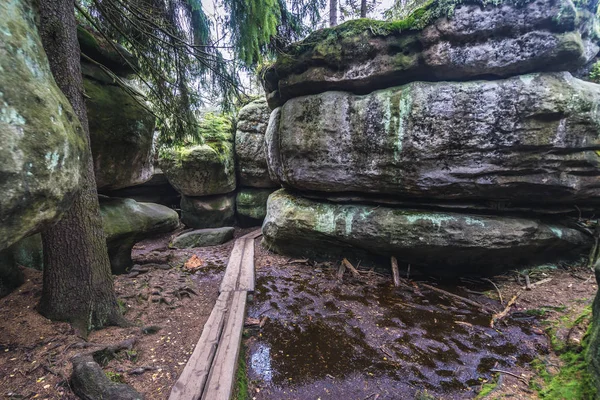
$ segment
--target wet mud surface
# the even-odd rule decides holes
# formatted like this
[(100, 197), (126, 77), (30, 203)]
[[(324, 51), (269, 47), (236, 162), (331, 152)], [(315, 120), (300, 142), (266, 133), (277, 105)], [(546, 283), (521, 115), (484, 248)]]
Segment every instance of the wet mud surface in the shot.
[[(246, 340), (247, 368), (253, 399), (362, 399), (366, 398), (391, 399), (414, 399), (417, 394), (425, 391), (437, 398), (462, 399), (475, 397), (483, 384), (492, 378), (492, 369), (509, 370), (526, 364), (537, 356), (548, 352), (546, 336), (540, 335), (536, 320), (519, 314), (509, 317), (495, 328), (490, 327), (491, 314), (414, 284), (413, 289), (392, 287), (389, 277), (372, 276), (359, 280), (346, 276), (343, 281), (337, 280), (334, 269), (316, 268), (299, 264), (290, 264), (276, 268), (258, 268), (256, 292), (253, 303), (248, 306), (248, 317), (263, 320), (263, 327), (250, 333), (250, 338)], [(486, 297), (463, 292), (455, 286), (448, 286), (444, 289), (486, 304), (490, 308), (500, 311), (504, 306)]]

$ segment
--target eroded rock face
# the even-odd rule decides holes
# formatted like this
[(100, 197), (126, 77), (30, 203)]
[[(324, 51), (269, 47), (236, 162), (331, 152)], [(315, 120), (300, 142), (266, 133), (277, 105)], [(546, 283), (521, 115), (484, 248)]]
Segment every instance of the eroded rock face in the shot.
[(155, 124), (155, 117), (145, 109), (122, 88), (110, 80), (109, 82), (102, 81), (99, 77), (106, 74), (96, 66), (87, 65), (84, 69), (84, 87), (87, 95), (86, 102), (89, 124), (91, 145), (97, 186), (100, 191), (114, 190), (141, 184), (151, 179), (153, 172), (154, 155), (153, 140)]
[(234, 191), (236, 187), (236, 179), (233, 148), (232, 143), (223, 140), (223, 142), (204, 144), (185, 148), (168, 150), (160, 159), (159, 165), (174, 188), (184, 196), (205, 196), (228, 193)]
[(181, 203), (181, 220), (186, 226), (199, 229), (224, 227), (233, 225), (235, 218), (235, 192), (230, 194), (201, 197), (194, 197), (182, 196)]
[(236, 168), (241, 186), (264, 188), (275, 187), (278, 185), (271, 181), (267, 167), (264, 136), (266, 131), (271, 111), (268, 106), (265, 99), (259, 99), (243, 107), (239, 112), (235, 140)]
[(120, 274), (126, 272), (133, 264), (131, 257), (131, 251), (136, 242), (157, 234), (173, 231), (179, 226), (179, 218), (177, 212), (167, 207), (151, 203), (139, 203), (131, 199), (109, 198), (101, 198), (100, 211), (107, 240), (107, 244), (113, 274)]
[(267, 137), (269, 167), (274, 178), (287, 186), (301, 190), (321, 192), (355, 192), (393, 195), (402, 198), (458, 200), (481, 199), (531, 203), (596, 203), (600, 198), (600, 86), (573, 78), (569, 73), (525, 75), (504, 80), (463, 82), (413, 83), (360, 96), (344, 92), (330, 92), (292, 99), (272, 114)]
[(272, 108), (279, 106), (290, 98), (332, 90), (341, 90), (364, 93), (417, 80), (462, 80), (488, 76), (505, 77), (537, 71), (574, 71), (591, 60), (598, 53), (597, 34), (597, 19), (586, 9), (576, 9), (570, 0), (541, 0), (528, 2), (522, 6), (504, 2), (498, 5), (458, 4), (450, 18), (443, 16), (436, 19), (431, 16), (446, 15), (438, 1), (426, 5), (405, 21), (386, 23), (365, 20), (351, 21), (334, 28), (317, 31), (302, 42), (292, 45), (278, 59), (275, 65), (266, 72), (265, 88)]
[(86, 146), (82, 129), (69, 103), (55, 83), (36, 28), (33, 2), (28, 0), (0, 2), (0, 95), (0, 250), (5, 249), (20, 239), (41, 229), (58, 220), (70, 206), (73, 196), (79, 188), (79, 180), (86, 154)]
[(236, 210), (239, 224), (246, 226), (257, 226), (261, 225), (266, 215), (266, 209), (268, 197), (275, 190), (271, 189), (245, 188), (241, 188), (238, 192), (236, 198)]
[(519, 265), (523, 266), (575, 255), (591, 243), (591, 238), (580, 231), (563, 226), (557, 223), (525, 218), (491, 216), (367, 206), (358, 204), (340, 204), (313, 201), (292, 195), (282, 189), (270, 195), (267, 215), (263, 227), (265, 244), (276, 251), (287, 254), (317, 258), (330, 257), (347, 257), (351, 254), (391, 256), (396, 256), (400, 262), (445, 275), (457, 275), (467, 272), (475, 272), (484, 274), (498, 272), (497, 268)]

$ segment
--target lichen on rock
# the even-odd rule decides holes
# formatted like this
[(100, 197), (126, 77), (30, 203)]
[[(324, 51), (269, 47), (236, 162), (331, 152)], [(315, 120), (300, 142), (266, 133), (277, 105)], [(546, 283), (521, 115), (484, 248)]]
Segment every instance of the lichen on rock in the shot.
[(69, 207), (74, 194), (79, 190), (80, 177), (87, 154), (83, 130), (71, 106), (54, 81), (35, 23), (35, 14), (33, 2), (28, 0), (0, 2), (0, 94), (0, 194), (0, 251), (24, 237), (40, 230), (58, 220)]

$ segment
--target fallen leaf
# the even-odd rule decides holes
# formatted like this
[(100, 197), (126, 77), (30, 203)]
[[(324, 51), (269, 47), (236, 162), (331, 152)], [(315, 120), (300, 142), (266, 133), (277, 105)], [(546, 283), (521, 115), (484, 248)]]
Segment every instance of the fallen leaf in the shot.
[(192, 272), (200, 268), (204, 265), (204, 261), (200, 259), (197, 255), (193, 255), (184, 265), (184, 268)]

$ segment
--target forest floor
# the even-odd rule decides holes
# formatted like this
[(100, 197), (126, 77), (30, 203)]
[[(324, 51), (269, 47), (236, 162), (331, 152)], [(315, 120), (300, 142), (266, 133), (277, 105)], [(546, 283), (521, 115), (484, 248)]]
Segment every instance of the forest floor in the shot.
[[(429, 398), (458, 399), (475, 397), (482, 389), (490, 394), (487, 398), (536, 399), (536, 385), (543, 384), (539, 364), (555, 374), (562, 362), (552, 349), (551, 342), (580, 343), (586, 328), (582, 318), (598, 288), (590, 270), (582, 268), (552, 268), (527, 271), (534, 289), (525, 291), (524, 275), (513, 272), (491, 278), (498, 290), (488, 280), (468, 279), (443, 285), (424, 277), (412, 276), (396, 289), (387, 273), (360, 267), (358, 277), (347, 271), (340, 280), (337, 263), (316, 263), (276, 255), (264, 249), (256, 239), (257, 290), (249, 307), (243, 347), (247, 375), (239, 374), (238, 398), (261, 399), (398, 399)], [(191, 354), (215, 302), (233, 241), (221, 246), (183, 250), (167, 249), (171, 235), (138, 243), (132, 255), (138, 272), (115, 277), (115, 289), (126, 318), (135, 325), (128, 328), (113, 327), (90, 333), (88, 342), (111, 345), (135, 337), (135, 346), (104, 365), (105, 372), (113, 380), (130, 384), (148, 399), (165, 399)], [(76, 399), (69, 386), (72, 356), (88, 350), (67, 323), (50, 322), (35, 311), (41, 293), (42, 273), (26, 269), (26, 283), (0, 301), (0, 397), (18, 399)], [(520, 293), (509, 313), (491, 328), (489, 310), (499, 313), (516, 293)], [(481, 304), (485, 311), (423, 285), (434, 286)], [(251, 230), (236, 230), (237, 238)], [(166, 270), (166, 264), (177, 266)]]

